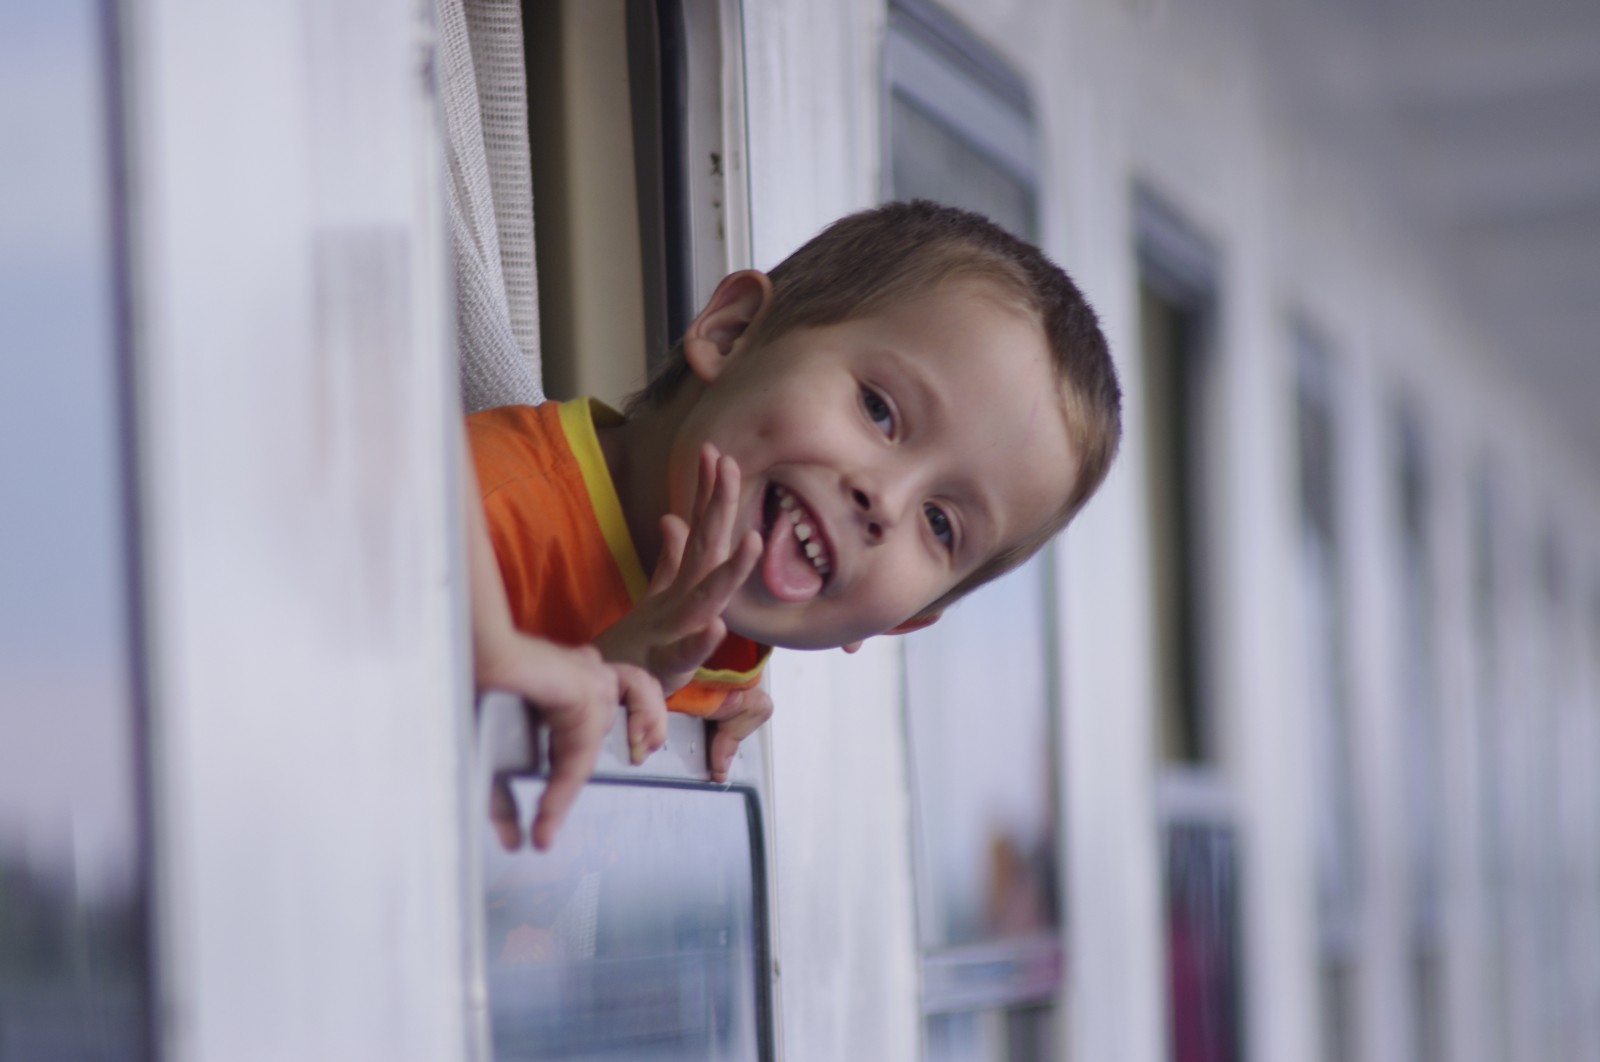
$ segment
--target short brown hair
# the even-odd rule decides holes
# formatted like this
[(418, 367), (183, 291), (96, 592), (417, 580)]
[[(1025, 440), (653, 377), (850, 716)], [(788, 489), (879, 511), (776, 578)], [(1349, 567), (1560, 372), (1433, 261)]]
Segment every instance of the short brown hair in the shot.
[[(844, 217), (823, 230), (769, 272), (774, 295), (751, 340), (760, 345), (797, 328), (825, 326), (869, 315), (888, 305), (909, 300), (956, 278), (993, 282), (1002, 295), (1036, 316), (1054, 358), (1068, 431), (1079, 465), (1056, 517), (1036, 535), (991, 559), (929, 609), (940, 607), (1025, 560), (1066, 524), (1102, 484), (1117, 450), (1121, 433), (1121, 393), (1109, 351), (1095, 313), (1068, 275), (1036, 248), (981, 215), (925, 200), (887, 203)], [(679, 343), (645, 388), (628, 401), (629, 412), (666, 403), (690, 373)]]

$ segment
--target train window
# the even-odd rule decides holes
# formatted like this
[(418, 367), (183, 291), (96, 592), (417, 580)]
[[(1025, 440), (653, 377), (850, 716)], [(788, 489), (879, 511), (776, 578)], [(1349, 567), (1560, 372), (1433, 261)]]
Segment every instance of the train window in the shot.
[(1336, 1062), (1354, 1057), (1354, 1018), (1359, 866), (1352, 768), (1352, 734), (1349, 707), (1345, 585), (1347, 577), (1340, 503), (1341, 478), (1338, 386), (1333, 361), (1322, 335), (1303, 318), (1293, 328), (1300, 498), (1300, 582), (1309, 721), (1313, 745), (1313, 802), (1320, 937), (1320, 966), (1325, 1060)]
[(1443, 742), (1435, 677), (1437, 664), (1431, 539), (1432, 488), (1421, 420), (1412, 405), (1401, 403), (1395, 413), (1395, 476), (1400, 577), (1398, 587), (1403, 646), (1399, 679), (1404, 753), (1403, 785), (1407, 795), (1411, 927), (1410, 960), (1416, 1014), (1414, 1057), (1421, 1062), (1439, 1062), (1444, 1056), (1442, 899), (1443, 864), (1441, 847), (1443, 830), (1440, 759)]
[[(650, 785), (597, 782), (587, 787), (550, 851), (502, 851), (498, 841), (485, 837), (486, 942), (492, 1035), (497, 1062), (551, 1058), (750, 1062), (771, 1056), (765, 984), (766, 956), (759, 812), (751, 789), (663, 783)], [(534, 777), (509, 781), (524, 831), (543, 783)]]
[(0, 560), (0, 910), (0, 1060), (142, 1059), (152, 1055), (148, 848), (142, 769), (144, 728), (136, 646), (126, 335), (121, 313), (114, 115), (108, 110), (115, 68), (107, 55), (113, 14), (106, 4), (8, 5), (0, 14), (0, 117), (9, 149), (5, 196), (0, 201), (0, 319), (6, 322), (7, 355), (0, 359), (0, 478), (5, 498)]
[(1207, 245), (1155, 197), (1141, 191), (1135, 204), (1139, 255), (1139, 329), (1145, 392), (1153, 589), (1155, 596), (1158, 698), (1162, 757), (1165, 763), (1201, 767), (1215, 760), (1204, 629), (1207, 586), (1203, 585), (1205, 537), (1204, 483), (1208, 468), (1208, 418), (1206, 414), (1207, 347), (1215, 305), (1212, 253)]
[[(669, 718), (669, 746), (640, 769), (629, 768), (626, 748), (606, 751), (550, 852), (504, 851), (490, 839), (484, 846), (485, 951), (490, 1025), (495, 1059), (560, 1058), (753, 1062), (773, 1058), (772, 997), (759, 767), (754, 750), (736, 756), (731, 787), (705, 784), (704, 723), (685, 715)], [(592, 394), (616, 403), (643, 383), (649, 361), (662, 355), (724, 271), (743, 262), (742, 161), (729, 156), (742, 97), (721, 51), (727, 43), (718, 5), (664, 0), (524, 0), (543, 356), (551, 395)], [(505, 778), (524, 829), (543, 783), (535, 774)], [(487, 721), (506, 713), (487, 704), (480, 717), (487, 751), (527, 747)]]
[(896, 199), (925, 198), (976, 210), (1031, 241), (1038, 238), (1035, 122), (1025, 82), (946, 14), (927, 3), (896, 1), (892, 5), (884, 58), (887, 96), (885, 194)]
[(1146, 406), (1145, 431), (1161, 770), (1158, 795), (1164, 854), (1170, 1047), (1174, 1057), (1240, 1058), (1241, 1014), (1236, 832), (1217, 747), (1215, 708), (1209, 671), (1210, 590), (1203, 577), (1210, 543), (1207, 477), (1216, 474), (1210, 459), (1216, 421), (1210, 410), (1209, 379), (1217, 305), (1215, 253), (1208, 242), (1150, 190), (1138, 187), (1134, 199), (1141, 362)]
[[(938, 625), (904, 638), (906, 718), (912, 777), (915, 874), (924, 1014), (924, 1058), (1038, 1060), (1057, 1057), (1062, 956), (1058, 888), (1057, 761), (1051, 624), (1052, 572), (1047, 552), (960, 602)], [(1034, 118), (1025, 85), (1009, 68), (942, 12), (925, 3), (892, 3), (885, 47), (885, 195), (895, 199), (927, 198), (977, 211), (1030, 240), (1038, 240)], [(971, 741), (973, 705), (982, 704), (986, 738), (978, 747)]]

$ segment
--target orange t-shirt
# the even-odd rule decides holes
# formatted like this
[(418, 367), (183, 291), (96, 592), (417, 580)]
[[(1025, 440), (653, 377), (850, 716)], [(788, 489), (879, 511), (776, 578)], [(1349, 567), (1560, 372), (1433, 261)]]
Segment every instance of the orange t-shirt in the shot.
[[(566, 402), (490, 409), (468, 416), (467, 427), (487, 523), (517, 628), (565, 644), (586, 644), (622, 616), (645, 592), (648, 585), (599, 444), (595, 423), (619, 423), (621, 415), (591, 398)], [(667, 699), (672, 710), (703, 716), (716, 711), (730, 691), (754, 687), (771, 648), (730, 633), (690, 683)]]

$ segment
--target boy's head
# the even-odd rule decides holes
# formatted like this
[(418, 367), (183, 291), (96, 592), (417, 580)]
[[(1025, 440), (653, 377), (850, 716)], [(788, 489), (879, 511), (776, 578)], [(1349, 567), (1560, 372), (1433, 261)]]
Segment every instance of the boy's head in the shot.
[(1068, 277), (1033, 247), (975, 214), (922, 201), (890, 204), (841, 219), (807, 243), (766, 276), (748, 270), (725, 279), (651, 384), (630, 403), (630, 415), (673, 410), (668, 492), (671, 510), (685, 515), (694, 494), (699, 445), (709, 441), (736, 460), (743, 474), (738, 527), (760, 530), (767, 547), (762, 560), (727, 612), (729, 627), (756, 639), (796, 647), (826, 647), (932, 621), (946, 604), (1026, 559), (1067, 522), (1105, 478), (1120, 436), (1120, 393), (1106, 344), (1093, 312)]

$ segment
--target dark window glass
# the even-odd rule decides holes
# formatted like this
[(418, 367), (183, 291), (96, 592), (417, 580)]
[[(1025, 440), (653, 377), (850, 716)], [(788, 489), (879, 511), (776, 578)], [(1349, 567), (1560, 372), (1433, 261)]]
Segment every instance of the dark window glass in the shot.
[(1143, 280), (1140, 285), (1140, 339), (1145, 390), (1152, 571), (1161, 752), (1168, 763), (1200, 765), (1212, 758), (1201, 631), (1202, 584), (1200, 491), (1205, 455), (1201, 395), (1203, 306)]
[[(585, 788), (551, 850), (507, 852), (487, 833), (484, 842), (486, 947), (493, 1042), (497, 1062), (551, 1058), (627, 1062), (745, 1062), (769, 1058), (765, 940), (756, 803), (746, 790), (594, 783)], [(524, 777), (510, 782), (524, 829), (544, 782)]]
[(1237, 856), (1231, 828), (1220, 824), (1190, 822), (1169, 824), (1166, 835), (1166, 875), (1169, 993), (1173, 1062), (1232, 1062), (1241, 1058)]
[(0, 136), (5, 144), (4, 193), (0, 203), (0, 321), (7, 323), (0, 365), (0, 675), (0, 1058), (9, 1062), (149, 1057), (147, 891), (140, 776), (141, 746), (131, 618), (125, 413), (119, 299), (108, 50), (110, 4), (65, 0), (0, 7)]

